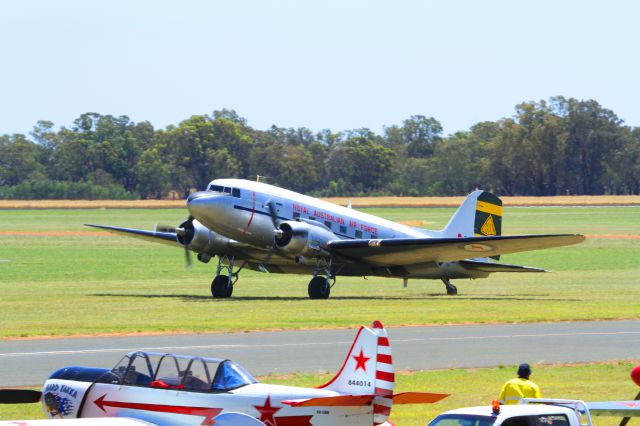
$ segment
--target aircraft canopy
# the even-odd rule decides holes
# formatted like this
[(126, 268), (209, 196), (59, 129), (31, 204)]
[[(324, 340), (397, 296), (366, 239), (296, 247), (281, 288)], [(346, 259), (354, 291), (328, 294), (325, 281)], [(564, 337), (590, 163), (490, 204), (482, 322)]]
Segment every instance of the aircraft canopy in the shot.
[(146, 352), (139, 351), (126, 354), (110, 372), (119, 378), (119, 384), (128, 385), (161, 388), (175, 389), (200, 392), (224, 392), (257, 382), (255, 378), (242, 367), (230, 360), (177, 355), (164, 353)]

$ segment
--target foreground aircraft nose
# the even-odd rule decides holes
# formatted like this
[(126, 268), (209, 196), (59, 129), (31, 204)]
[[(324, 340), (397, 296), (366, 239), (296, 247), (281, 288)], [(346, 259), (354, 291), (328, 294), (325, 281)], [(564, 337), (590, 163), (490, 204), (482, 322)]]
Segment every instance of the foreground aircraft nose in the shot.
[(203, 223), (213, 222), (213, 221), (217, 215), (217, 210), (223, 207), (226, 196), (214, 194), (204, 191), (198, 191), (200, 192), (195, 192), (189, 195), (187, 199), (187, 208), (192, 216)]

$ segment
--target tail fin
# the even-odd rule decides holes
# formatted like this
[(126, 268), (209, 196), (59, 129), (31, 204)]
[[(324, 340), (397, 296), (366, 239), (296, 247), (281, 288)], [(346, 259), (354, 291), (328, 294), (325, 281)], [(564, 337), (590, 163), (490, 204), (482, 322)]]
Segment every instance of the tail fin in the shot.
[(489, 192), (480, 190), (476, 190), (467, 196), (465, 200), (455, 213), (449, 222), (443, 230), (444, 237), (452, 238), (461, 237), (486, 236), (497, 236), (501, 235), (502, 216), (502, 202), (500, 198)]
[(386, 331), (380, 321), (374, 321), (371, 328), (362, 326), (358, 332), (341, 369), (334, 378), (324, 385), (319, 387), (350, 395), (375, 395), (373, 400), (374, 424), (381, 424), (385, 422), (391, 410), (393, 390), (395, 379), (390, 346)]

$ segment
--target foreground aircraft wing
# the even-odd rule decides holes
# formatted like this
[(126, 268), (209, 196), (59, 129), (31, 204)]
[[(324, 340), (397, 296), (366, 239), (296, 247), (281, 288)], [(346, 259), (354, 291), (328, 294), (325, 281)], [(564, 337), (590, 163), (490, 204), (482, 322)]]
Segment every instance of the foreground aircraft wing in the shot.
[(590, 402), (586, 403), (592, 416), (610, 416), (633, 417), (640, 417), (640, 401), (636, 400), (630, 401), (621, 401), (599, 402)]
[(357, 240), (335, 240), (328, 243), (329, 252), (354, 261), (360, 261), (377, 266), (398, 265), (407, 265), (425, 262), (441, 262), (456, 261), (480, 257), (486, 257), (519, 252), (563, 246), (579, 243), (585, 239), (584, 235), (574, 234), (558, 234), (554, 235), (528, 235), (473, 237), (455, 238), (412, 238)]
[(177, 240), (176, 234), (172, 232), (162, 232), (136, 229), (92, 224), (86, 224), (86, 226), (102, 229), (117, 234), (141, 239), (154, 242), (159, 242), (179, 247), (183, 247)]

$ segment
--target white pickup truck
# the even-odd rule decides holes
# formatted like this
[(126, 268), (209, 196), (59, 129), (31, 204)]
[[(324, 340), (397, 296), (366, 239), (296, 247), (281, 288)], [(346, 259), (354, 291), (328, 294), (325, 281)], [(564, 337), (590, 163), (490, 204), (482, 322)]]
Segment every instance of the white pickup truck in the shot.
[(516, 405), (499, 405), (496, 400), (492, 406), (485, 406), (461, 408), (442, 413), (429, 423), (428, 426), (592, 426), (592, 415), (626, 417), (640, 417), (640, 401), (619, 401), (588, 403), (577, 400), (524, 398)]

